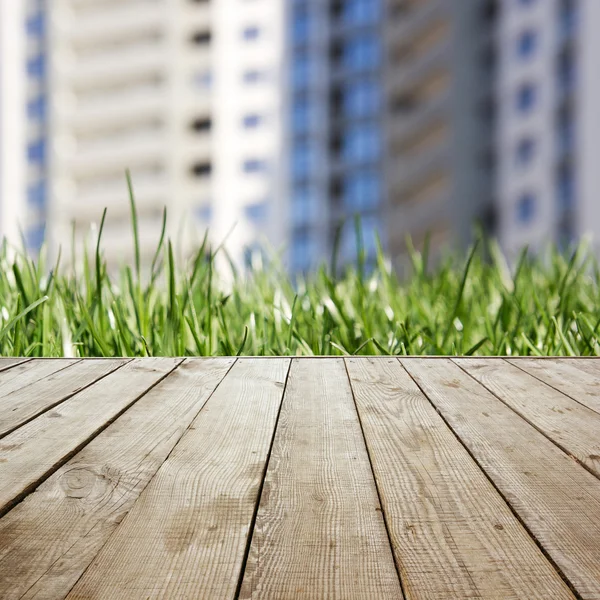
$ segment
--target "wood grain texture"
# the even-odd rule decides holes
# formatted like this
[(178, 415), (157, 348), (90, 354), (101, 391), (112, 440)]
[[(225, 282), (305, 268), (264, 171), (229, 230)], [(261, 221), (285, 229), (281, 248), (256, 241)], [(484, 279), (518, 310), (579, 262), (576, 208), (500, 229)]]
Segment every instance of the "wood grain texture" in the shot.
[(297, 359), (293, 362), (260, 503), (240, 597), (265, 600), (308, 599), (345, 599), (403, 598), (362, 434), (343, 361), (339, 359)]
[(450, 360), (402, 359), (402, 363), (427, 395), (547, 553), (581, 596), (585, 600), (600, 599), (600, 481), (504, 404)]
[(600, 478), (600, 414), (577, 402), (506, 361), (492, 361), (485, 359), (455, 359), (454, 362), (492, 392), (499, 398), (563, 449), (583, 463)]
[(181, 359), (160, 358), (156, 359), (136, 359), (54, 408), (41, 415), (0, 440), (0, 513), (1, 515), (67, 460), (94, 436), (180, 363)]
[(21, 363), (6, 370), (0, 372), (0, 408), (2, 405), (3, 398), (44, 378), (63, 369), (71, 367), (80, 361), (80, 359), (33, 359), (33, 360)]
[(474, 461), (397, 360), (351, 358), (346, 361), (382, 501), (384, 512), (407, 599), (445, 600), (471, 598), (502, 600), (573, 599), (572, 593)]
[(0, 520), (0, 597), (4, 600), (27, 598), (61, 599), (65, 597), (136, 500), (234, 362), (231, 358), (187, 361), (146, 394), (118, 419), (48, 479), (33, 493)]
[(567, 395), (600, 414), (600, 358), (580, 359), (549, 359), (542, 361), (534, 359), (521, 358), (519, 359), (509, 359), (508, 362), (515, 365)]
[(130, 359), (90, 359), (72, 364), (69, 368), (64, 368), (15, 391), (0, 399), (0, 439), (4, 436), (43, 412), (55, 406), (128, 362)]
[(125, 600), (160, 598), (227, 600), (234, 597), (239, 579), (251, 523), (282, 397), (289, 359), (239, 359), (120, 525), (67, 598)]
[(0, 371), (4, 371), (19, 364), (27, 362), (31, 360), (31, 358), (11, 357), (0, 357)]

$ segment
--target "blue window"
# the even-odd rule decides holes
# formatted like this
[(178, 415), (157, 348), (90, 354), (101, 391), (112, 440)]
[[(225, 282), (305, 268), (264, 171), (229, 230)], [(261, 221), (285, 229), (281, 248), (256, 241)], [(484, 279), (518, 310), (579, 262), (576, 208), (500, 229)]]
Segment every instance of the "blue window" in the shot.
[(27, 155), (29, 162), (42, 164), (45, 159), (46, 149), (45, 140), (37, 140), (27, 145)]
[(39, 96), (27, 102), (27, 114), (29, 119), (35, 120), (44, 121), (46, 117), (46, 113), (47, 105), (45, 96)]
[(193, 78), (193, 82), (195, 86), (201, 89), (210, 89), (212, 85), (213, 78), (212, 77), (212, 73), (209, 71), (202, 71), (194, 74)]
[(292, 155), (292, 171), (295, 178), (299, 179), (307, 177), (311, 173), (314, 162), (313, 150), (307, 142), (300, 142), (293, 148)]
[(250, 26), (243, 29), (242, 35), (243, 39), (247, 41), (253, 41), (259, 38), (260, 34), (260, 29), (256, 26)]
[(244, 208), (244, 212), (247, 219), (255, 223), (260, 223), (264, 222), (267, 216), (268, 212), (268, 203), (264, 201), (248, 205)]
[(195, 212), (197, 218), (206, 223), (210, 222), (212, 220), (213, 212), (211, 205), (203, 205), (205, 206), (198, 207)]
[(310, 127), (311, 115), (311, 106), (308, 98), (304, 96), (299, 98), (294, 101), (292, 109), (292, 125), (294, 133), (304, 133), (308, 131)]
[(353, 126), (348, 129), (343, 136), (342, 151), (342, 155), (345, 160), (352, 161), (368, 161), (375, 160), (379, 157), (380, 151), (380, 137), (379, 128), (374, 123), (368, 123)]
[(342, 60), (344, 68), (352, 70), (363, 70), (377, 68), (380, 62), (381, 56), (379, 39), (373, 35), (354, 38), (344, 43), (342, 51)]
[(358, 25), (363, 25), (376, 24), (380, 16), (380, 2), (377, 0), (348, 0), (344, 2), (342, 18), (346, 23)]
[(536, 87), (531, 83), (523, 83), (518, 89), (516, 95), (516, 106), (519, 111), (525, 113), (529, 112), (534, 107), (536, 100)]
[(29, 186), (28, 185), (27, 194), (28, 203), (31, 208), (38, 209), (43, 209), (46, 204), (46, 186), (44, 181), (40, 181), (36, 183)]
[(560, 169), (558, 174), (557, 187), (557, 196), (559, 207), (563, 212), (573, 207), (575, 200), (575, 183), (572, 168), (567, 166)]
[(572, 56), (568, 51), (559, 56), (558, 63), (558, 78), (560, 86), (564, 88), (569, 88), (575, 83), (576, 77), (575, 62)]
[(317, 201), (316, 196), (313, 189), (306, 185), (299, 185), (294, 188), (292, 195), (292, 220), (295, 225), (306, 225), (312, 222), (313, 218), (316, 213)]
[(525, 166), (531, 163), (533, 159), (535, 152), (535, 141), (531, 138), (524, 138), (519, 141), (516, 147), (516, 161), (517, 165), (521, 166)]
[(381, 196), (381, 178), (378, 172), (374, 170), (360, 170), (347, 175), (343, 182), (343, 204), (347, 213), (351, 213), (362, 212), (374, 209), (379, 205)]
[(45, 225), (39, 225), (27, 231), (27, 244), (29, 248), (36, 251), (40, 249), (44, 242), (45, 234)]
[(312, 263), (315, 257), (316, 244), (307, 231), (300, 230), (294, 232), (292, 236), (292, 271), (303, 271), (308, 269)]
[(576, 2), (573, 0), (561, 0), (560, 13), (559, 17), (560, 23), (560, 27), (562, 35), (567, 36), (571, 35), (577, 26), (577, 13)]
[(293, 58), (292, 69), (292, 82), (295, 88), (299, 88), (307, 86), (310, 80), (312, 70), (312, 62), (310, 58), (307, 54), (298, 54)]
[(517, 42), (517, 53), (519, 57), (524, 58), (529, 58), (534, 52), (536, 48), (537, 44), (537, 33), (533, 30), (526, 30), (519, 35)]
[(558, 125), (558, 139), (560, 152), (565, 153), (571, 152), (574, 146), (575, 130), (573, 121), (567, 116), (560, 118)]
[(267, 74), (263, 71), (251, 69), (244, 72), (242, 77), (245, 84), (254, 84), (259, 83), (267, 79)]
[(381, 94), (379, 84), (374, 80), (359, 80), (347, 84), (344, 88), (342, 94), (342, 103), (344, 115), (348, 117), (362, 117), (374, 115), (379, 111), (381, 103)]
[(30, 58), (27, 62), (27, 72), (29, 76), (33, 77), (40, 78), (44, 77), (46, 69), (46, 64), (45, 55), (40, 54)]
[(522, 195), (518, 200), (517, 205), (517, 219), (520, 224), (530, 224), (535, 216), (536, 204), (536, 198), (532, 193), (528, 192)]
[[(378, 218), (371, 216), (361, 218), (360, 225), (363, 248), (367, 257), (374, 257), (377, 247), (377, 237), (381, 238), (381, 225)], [(349, 223), (345, 228), (342, 243), (342, 254), (345, 261), (350, 261), (356, 258), (357, 252), (357, 239), (354, 225)]]
[(243, 171), (246, 173), (256, 173), (265, 172), (267, 169), (267, 163), (265, 160), (257, 159), (249, 159), (244, 161), (243, 166)]
[(244, 128), (248, 129), (252, 129), (257, 127), (261, 125), (264, 121), (263, 116), (256, 114), (251, 114), (244, 116), (242, 122)]
[(26, 22), (26, 26), (27, 34), (33, 37), (42, 38), (45, 33), (45, 15), (42, 13), (36, 13), (28, 18)]
[(311, 22), (310, 15), (306, 6), (296, 6), (293, 11), (292, 20), (292, 39), (295, 44), (298, 45), (307, 43), (310, 36)]

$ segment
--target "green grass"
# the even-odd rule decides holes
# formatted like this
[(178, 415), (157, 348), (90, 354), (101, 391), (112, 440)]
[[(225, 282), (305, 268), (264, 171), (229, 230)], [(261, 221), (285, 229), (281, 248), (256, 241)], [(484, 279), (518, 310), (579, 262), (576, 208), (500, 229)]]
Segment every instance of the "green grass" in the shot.
[(366, 274), (363, 251), (359, 249), (357, 265), (334, 276), (335, 266), (322, 266), (314, 275), (293, 282), (275, 262), (246, 276), (234, 272), (232, 284), (226, 285), (214, 262), (226, 258), (221, 249), (212, 253), (205, 239), (194, 256), (184, 262), (176, 260), (171, 242), (162, 235), (149, 274), (141, 273), (135, 205), (132, 201), (134, 262), (110, 277), (102, 255), (101, 234), (95, 247), (74, 259), (81, 265), (77, 272), (58, 261), (48, 267), (43, 252), (37, 262), (4, 244), (0, 250), (0, 353), (4, 356), (117, 356), (401, 354), (492, 355), (596, 355), (600, 353), (600, 267), (582, 245), (567, 257), (552, 249), (537, 259), (524, 252), (511, 272), (494, 243), (477, 243), (464, 258), (450, 257), (429, 269), (426, 255), (411, 250), (412, 273), (405, 281), (399, 281), (380, 252), (375, 269)]

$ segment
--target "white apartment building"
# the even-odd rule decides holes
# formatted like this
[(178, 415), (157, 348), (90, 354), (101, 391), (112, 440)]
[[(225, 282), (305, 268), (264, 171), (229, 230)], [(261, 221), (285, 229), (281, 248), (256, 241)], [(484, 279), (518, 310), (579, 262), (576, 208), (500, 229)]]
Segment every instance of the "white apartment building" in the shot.
[(505, 250), (512, 255), (526, 243), (535, 249), (550, 241), (566, 243), (586, 235), (592, 235), (596, 249), (600, 249), (600, 172), (598, 165), (600, 130), (600, 81), (597, 70), (600, 42), (596, 31), (600, 22), (600, 3), (595, 0), (503, 0), (497, 43), (499, 57), (497, 89), (498, 122), (497, 149), (498, 166), (496, 200), (499, 236)]
[(108, 212), (103, 237), (106, 258), (113, 264), (132, 258), (132, 241), (125, 170), (131, 170), (138, 211), (142, 258), (147, 261), (156, 249), (164, 206), (168, 211), (168, 233), (183, 254), (199, 243), (207, 227), (217, 245), (231, 231), (226, 246), (237, 263), (244, 261), (244, 247), (258, 243), (258, 231), (278, 231), (268, 223), (279, 218), (271, 206), (278, 197), (281, 115), (279, 79), (282, 31), (280, 1), (258, 0), (253, 2), (185, 0), (53, 0), (49, 36), (50, 133), (48, 231), (53, 245), (70, 243), (72, 221), (81, 237), (99, 222), (104, 206)]

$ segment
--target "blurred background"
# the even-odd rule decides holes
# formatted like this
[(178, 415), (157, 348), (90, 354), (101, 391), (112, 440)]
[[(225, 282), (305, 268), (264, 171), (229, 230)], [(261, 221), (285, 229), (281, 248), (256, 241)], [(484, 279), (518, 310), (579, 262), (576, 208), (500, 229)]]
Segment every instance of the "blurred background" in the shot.
[(139, 216), (143, 260), (151, 260), (160, 234), (163, 206), (168, 207), (169, 231), (183, 254), (196, 247), (207, 229), (214, 244), (224, 241), (235, 263), (247, 266), (268, 247), (280, 252), (290, 273), (307, 272), (330, 256), (338, 224), (349, 219), (340, 242), (340, 262), (353, 261), (357, 247), (352, 217), (358, 213), (368, 260), (374, 260), (378, 235), (386, 253), (401, 269), (408, 233), (419, 248), (429, 232), (433, 254), (470, 242), (475, 224), (498, 239), (509, 257), (527, 244), (535, 249), (550, 241), (565, 246), (587, 234), (594, 239), (600, 234), (600, 79), (598, 75), (600, 0), (0, 0), (0, 234), (19, 244), (21, 229), (32, 254), (46, 241), (51, 251), (70, 246), (73, 222), (78, 240), (97, 229), (104, 206), (108, 209), (103, 239), (106, 259), (113, 265), (130, 259), (132, 252), (125, 168), (131, 169)]

